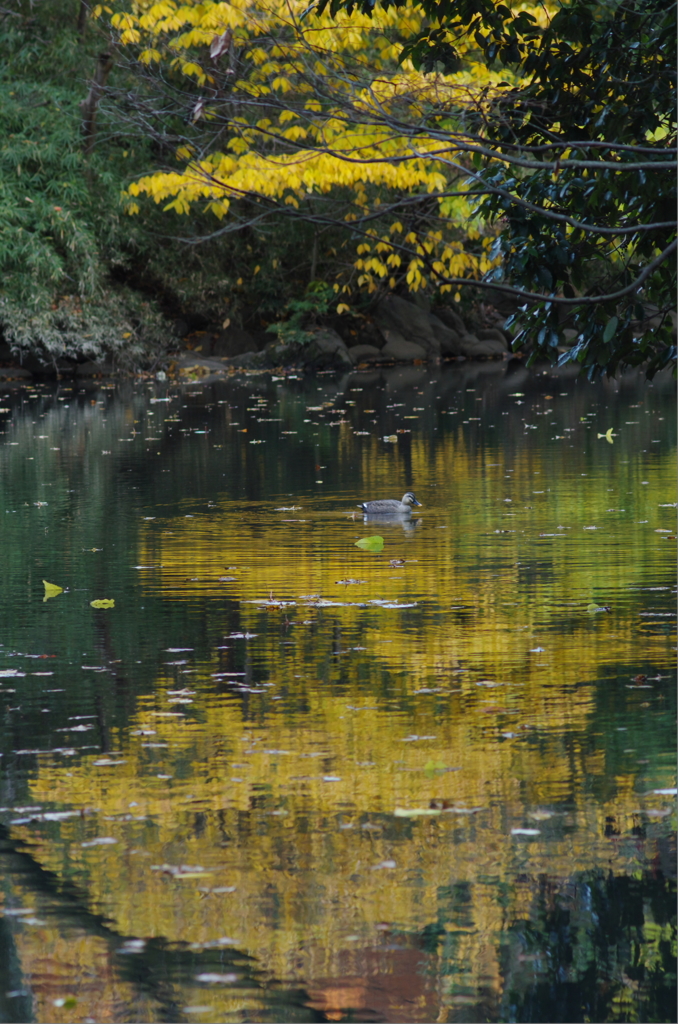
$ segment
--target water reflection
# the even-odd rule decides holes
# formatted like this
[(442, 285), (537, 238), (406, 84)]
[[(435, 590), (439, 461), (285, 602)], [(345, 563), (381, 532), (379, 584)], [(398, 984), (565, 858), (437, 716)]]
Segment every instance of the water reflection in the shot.
[(397, 513), (392, 514), (381, 514), (377, 515), (365, 514), (361, 517), (364, 523), (378, 528), (382, 526), (386, 528), (400, 528), (406, 535), (411, 534), (422, 526), (424, 520), (418, 517), (413, 519), (409, 514)]
[[(305, 380), (242, 377), (217, 385), (17, 389), (7, 392), (0, 486), (6, 557), (0, 661), (5, 888), (3, 1013), (6, 1020), (669, 1020), (672, 1009), (675, 750), (675, 398), (669, 378), (647, 385), (636, 376), (595, 384), (486, 363), (432, 375), (417, 368)], [(355, 507), (362, 494), (387, 496), (413, 486), (424, 507), (410, 518), (365, 517)], [(379, 532), (384, 550), (364, 552), (355, 542)], [(45, 578), (65, 591), (43, 603)], [(91, 608), (99, 599), (115, 599), (115, 608)]]

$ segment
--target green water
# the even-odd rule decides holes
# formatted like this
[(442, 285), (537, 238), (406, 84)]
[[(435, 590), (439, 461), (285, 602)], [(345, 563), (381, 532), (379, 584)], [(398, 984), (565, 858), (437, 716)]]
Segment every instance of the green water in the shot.
[[(418, 368), (311, 378), (252, 375), (214, 383), (150, 382), (21, 388), (10, 384), (0, 398), (0, 516), (4, 556), (0, 611), (2, 946), (0, 1021), (670, 1021), (675, 1011), (675, 383), (666, 375), (649, 384), (636, 374), (597, 384), (490, 363), (431, 371)], [(364, 500), (399, 497), (410, 488), (422, 504), (410, 517), (366, 521), (356, 505)], [(355, 545), (369, 536), (384, 538), (372, 552)]]

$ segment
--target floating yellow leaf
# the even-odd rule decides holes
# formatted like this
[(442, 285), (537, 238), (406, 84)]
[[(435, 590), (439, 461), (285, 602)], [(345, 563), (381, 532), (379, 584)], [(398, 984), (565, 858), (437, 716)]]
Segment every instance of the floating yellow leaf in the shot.
[(43, 601), (46, 601), (62, 593), (63, 593), (63, 588), (57, 585), (50, 583), (46, 580), (42, 580), (45, 590)]
[(613, 428), (609, 428), (605, 433), (598, 433), (597, 436), (598, 439), (604, 438), (608, 443), (612, 444), (614, 443), (613, 438)]
[(374, 535), (374, 536), (363, 538), (355, 542), (356, 546), (368, 551), (379, 552), (383, 549), (384, 543), (384, 538), (378, 535)]
[(437, 816), (441, 814), (441, 810), (437, 808), (410, 808), (412, 809), (396, 807), (394, 811), (394, 816), (399, 817)]
[(90, 605), (95, 608), (111, 608), (115, 606), (115, 602), (114, 599), (98, 599), (90, 602)]

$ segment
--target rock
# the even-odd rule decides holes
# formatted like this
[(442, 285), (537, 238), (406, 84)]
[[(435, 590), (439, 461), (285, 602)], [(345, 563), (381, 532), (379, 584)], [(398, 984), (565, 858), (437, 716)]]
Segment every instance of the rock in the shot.
[(30, 379), (34, 376), (27, 368), (19, 366), (7, 366), (5, 367), (0, 367), (0, 379), (4, 380), (23, 379)]
[(487, 328), (482, 328), (476, 331), (476, 335), (481, 341), (490, 340), (495, 340), (501, 344), (506, 351), (507, 345), (506, 337), (503, 331), (496, 327), (489, 327)]
[(173, 331), (176, 336), (182, 338), (194, 332), (206, 330), (209, 325), (209, 319), (200, 313), (188, 313), (182, 315), (174, 321)]
[(325, 366), (338, 365), (353, 365), (349, 352), (345, 343), (336, 331), (331, 328), (323, 328), (313, 333), (313, 339), (306, 347), (304, 362), (310, 361), (306, 356), (310, 356), (312, 363), (316, 366), (321, 364)]
[(482, 340), (475, 335), (468, 333), (462, 336), (461, 341), (462, 354), (468, 358), (472, 359), (483, 358), (502, 358), (506, 351), (506, 345), (503, 339), (501, 343), (494, 339), (490, 339)]
[(442, 306), (435, 309), (436, 317), (446, 326), (456, 331), (459, 336), (463, 335), (467, 333), (467, 328), (459, 314), (449, 306)]
[(266, 360), (264, 354), (256, 351), (247, 351), (247, 352), (231, 357), (224, 361), (226, 365), (230, 366), (250, 368), (264, 365)]
[(386, 329), (383, 332), (387, 340), (386, 344), (380, 354), (382, 358), (387, 358), (402, 362), (411, 362), (415, 360), (425, 360), (429, 358), (431, 353), (426, 350), (423, 346), (415, 342), (406, 340), (397, 331)]
[(355, 322), (355, 326), (351, 327), (342, 324), (339, 332), (344, 339), (349, 349), (358, 345), (369, 345), (380, 350), (384, 344), (384, 337), (378, 326), (369, 319), (365, 318)]
[(375, 346), (367, 344), (360, 344), (351, 347), (349, 350), (349, 355), (354, 365), (363, 362), (374, 362), (382, 359), (382, 353), (380, 349)]
[(299, 340), (270, 342), (259, 356), (271, 367), (289, 366), (304, 366), (310, 369), (329, 369), (350, 368), (353, 364), (343, 339), (332, 328), (320, 328)]
[(216, 375), (223, 375), (227, 369), (226, 361), (203, 356), (199, 354), (188, 353), (183, 354), (172, 360), (170, 367), (180, 378), (197, 379), (202, 379)]
[(440, 344), (442, 355), (449, 356), (458, 356), (462, 355), (461, 336), (458, 331), (445, 325), (437, 316), (430, 314), (429, 319), (433, 332)]
[[(374, 319), (384, 335), (386, 330), (394, 331), (405, 340), (423, 347), (426, 356), (438, 356), (441, 352), (441, 346), (434, 333), (430, 323), (430, 315), (413, 303), (394, 295), (387, 295), (378, 305), (375, 311)], [(422, 358), (418, 356), (411, 356), (407, 358)]]
[(211, 355), (218, 357), (232, 357), (257, 351), (258, 347), (254, 338), (248, 331), (231, 324), (227, 329), (220, 331), (215, 335), (211, 348)]

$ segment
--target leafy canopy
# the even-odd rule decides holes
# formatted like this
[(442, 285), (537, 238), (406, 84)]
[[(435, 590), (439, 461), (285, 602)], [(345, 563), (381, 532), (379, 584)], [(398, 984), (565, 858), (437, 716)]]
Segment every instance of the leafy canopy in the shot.
[(440, 295), (474, 279), (474, 287), (507, 290), (521, 305), (513, 320), (539, 351), (555, 359), (568, 327), (576, 339), (562, 358), (579, 360), (593, 372), (649, 361), (651, 371), (675, 356), (669, 314), (675, 295), (675, 94), (673, 9), (663, 2), (554, 3), (533, 7), (479, 1), (329, 0), (309, 10), (306, 0), (238, 0), (234, 3), (138, 0), (112, 16), (112, 25), (164, 100), (154, 115), (159, 122), (172, 108), (174, 162), (130, 184), (128, 212), (138, 212), (143, 194), (182, 214), (204, 208), (224, 221), (223, 234), (242, 226), (242, 201), (248, 201), (247, 226), (272, 216), (305, 217), (320, 228), (343, 222), (357, 245), (356, 259), (339, 273), (336, 290), (431, 289)]

